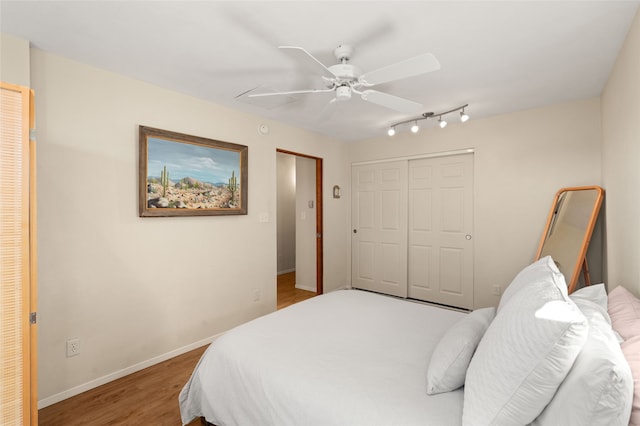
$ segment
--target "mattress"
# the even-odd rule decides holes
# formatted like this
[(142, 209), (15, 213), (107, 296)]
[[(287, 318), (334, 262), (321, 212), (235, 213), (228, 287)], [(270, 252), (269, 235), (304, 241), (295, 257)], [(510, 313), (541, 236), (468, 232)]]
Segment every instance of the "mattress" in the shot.
[(343, 290), (316, 297), (262, 317), (230, 330), (210, 345), (180, 394), (180, 407), (183, 424), (201, 415), (218, 426), (235, 425), (368, 425), (460, 425), (462, 417), (463, 389), (432, 396), (426, 394), (427, 367), (433, 349), (446, 330), (466, 314), (460, 312), (357, 290)]

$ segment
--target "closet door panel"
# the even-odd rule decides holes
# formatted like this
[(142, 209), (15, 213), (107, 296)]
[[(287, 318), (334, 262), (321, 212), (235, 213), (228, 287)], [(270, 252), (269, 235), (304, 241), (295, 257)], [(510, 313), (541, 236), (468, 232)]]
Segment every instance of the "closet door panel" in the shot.
[(406, 192), (407, 178), (407, 161), (356, 166), (352, 168), (352, 287), (359, 288), (403, 297), (407, 296), (407, 252), (406, 248), (407, 198)]
[(429, 272), (433, 270), (429, 266), (433, 261), (432, 247), (416, 245), (415, 244), (409, 247), (408, 270), (408, 282), (414, 287), (421, 289), (422, 292), (428, 292), (432, 290), (433, 286), (433, 280)]
[(409, 165), (408, 183), (409, 203), (408, 234), (409, 266), (408, 297), (443, 304), (470, 309), (473, 308), (473, 242), (472, 238), (473, 154), (460, 155), (410, 160)]
[(371, 284), (373, 283), (375, 275), (375, 245), (370, 242), (358, 242), (357, 252), (359, 253), (359, 261), (357, 265), (357, 278), (363, 282)]
[(440, 254), (440, 291), (444, 293), (448, 293), (454, 295), (462, 295), (464, 289), (463, 276), (462, 272), (464, 268), (464, 251), (465, 250), (447, 247), (441, 247)]

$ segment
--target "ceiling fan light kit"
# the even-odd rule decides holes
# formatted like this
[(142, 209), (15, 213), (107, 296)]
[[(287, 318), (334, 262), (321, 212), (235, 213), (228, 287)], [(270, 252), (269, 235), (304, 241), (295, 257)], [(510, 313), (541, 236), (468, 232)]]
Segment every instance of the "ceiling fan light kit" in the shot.
[(336, 98), (334, 98), (338, 101), (346, 101), (350, 99), (351, 99), (351, 89), (349, 86), (345, 85), (344, 86), (340, 86), (336, 88)]
[(447, 125), (447, 121), (443, 119), (443, 116), (460, 110), (460, 119), (463, 123), (469, 120), (469, 115), (464, 110), (469, 104), (465, 104), (458, 107), (441, 113), (427, 112), (423, 113), (420, 117), (413, 118), (392, 124), (386, 133), (390, 136), (394, 136), (396, 133), (396, 127), (413, 122), (414, 123), (411, 127), (411, 132), (416, 134), (419, 130), (418, 121), (425, 120), (431, 118), (438, 118), (438, 124), (440, 128), (445, 128)]

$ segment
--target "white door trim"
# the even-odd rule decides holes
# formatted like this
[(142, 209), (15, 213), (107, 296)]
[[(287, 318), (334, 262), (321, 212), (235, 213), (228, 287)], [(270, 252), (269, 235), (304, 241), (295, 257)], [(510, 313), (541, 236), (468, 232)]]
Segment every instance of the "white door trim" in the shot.
[(475, 148), (467, 148), (469, 149), (447, 151), (427, 154), (420, 154), (411, 156), (397, 157), (376, 160), (372, 160), (356, 162), (351, 163), (351, 166), (355, 166), (364, 165), (384, 163), (405, 160), (409, 160), (429, 158), (445, 157), (448, 156), (459, 155), (471, 153), (475, 153)]

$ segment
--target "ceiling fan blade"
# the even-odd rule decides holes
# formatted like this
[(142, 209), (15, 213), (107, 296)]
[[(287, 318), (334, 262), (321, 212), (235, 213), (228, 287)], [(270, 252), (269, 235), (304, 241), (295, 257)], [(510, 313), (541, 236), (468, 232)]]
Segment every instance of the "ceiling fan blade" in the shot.
[(318, 115), (318, 121), (321, 122), (325, 122), (331, 118), (334, 115), (337, 101), (338, 100), (334, 97), (326, 104), (325, 105)]
[(278, 95), (306, 94), (307, 93), (321, 93), (332, 92), (335, 90), (332, 88), (330, 89), (313, 89), (299, 90), (289, 91), (275, 92), (257, 93), (246, 95), (249, 97), (260, 97)]
[(430, 53), (426, 53), (373, 71), (364, 74), (359, 78), (359, 82), (365, 86), (371, 86), (402, 79), (430, 72), (435, 71), (440, 69), (440, 64), (436, 58)]
[(343, 44), (348, 44), (352, 46), (356, 46), (361, 49), (365, 46), (370, 45), (381, 39), (387, 38), (394, 29), (390, 19), (387, 17), (383, 17), (374, 22), (369, 23), (366, 28), (362, 28), (356, 35), (349, 39), (343, 41)]
[(326, 66), (305, 49), (301, 47), (293, 46), (278, 46), (279, 49), (285, 49), (290, 50), (294, 52), (298, 52), (305, 53), (306, 57), (311, 58), (322, 72), (323, 75), (332, 79), (336, 77)]
[(385, 93), (373, 90), (366, 90), (360, 93), (363, 100), (400, 112), (407, 113), (413, 113), (423, 108), (422, 104), (399, 97)]

